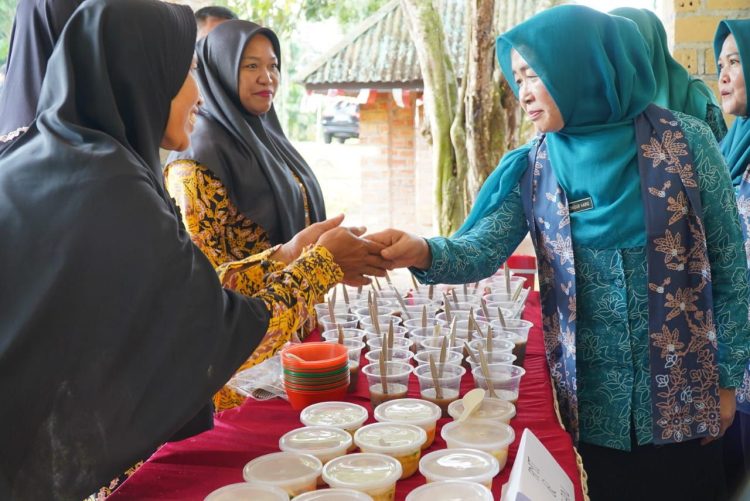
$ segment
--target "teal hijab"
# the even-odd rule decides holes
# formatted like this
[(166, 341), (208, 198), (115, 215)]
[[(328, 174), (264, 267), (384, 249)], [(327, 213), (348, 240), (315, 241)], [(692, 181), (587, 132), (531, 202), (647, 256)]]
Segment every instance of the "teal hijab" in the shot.
[(687, 70), (672, 57), (668, 49), (666, 33), (663, 25), (655, 13), (647, 9), (625, 7), (612, 10), (611, 14), (627, 18), (635, 22), (649, 49), (651, 65), (656, 79), (657, 89), (653, 103), (664, 108), (685, 113), (704, 121), (706, 117), (707, 105), (712, 104), (718, 107), (718, 102), (712, 91), (702, 80), (693, 78), (688, 74)]
[[(497, 39), (497, 54), (503, 73), (517, 97), (518, 92), (511, 66), (511, 50), (515, 49), (537, 73), (560, 109), (565, 125), (560, 132), (545, 134), (553, 170), (570, 203), (591, 196), (594, 209), (571, 214), (572, 232), (577, 244), (595, 248), (621, 248), (645, 245), (645, 229), (637, 162), (637, 151), (633, 119), (653, 101), (656, 85), (645, 41), (632, 21), (578, 5), (564, 5), (547, 10), (518, 25)], [(486, 182), (469, 217), (456, 235), (464, 234), (485, 215), (494, 211), (516, 185), (527, 167), (530, 144), (505, 155), (499, 166)]]
[[(750, 164), (750, 117), (746, 116), (736, 118), (730, 130), (720, 144), (721, 150), (729, 168), (734, 185), (738, 187), (744, 173)], [(714, 39), (714, 50), (717, 63), (724, 41), (730, 33), (734, 35), (743, 67), (746, 91), (746, 96), (750, 96), (750, 19), (743, 20), (725, 20), (720, 22)]]

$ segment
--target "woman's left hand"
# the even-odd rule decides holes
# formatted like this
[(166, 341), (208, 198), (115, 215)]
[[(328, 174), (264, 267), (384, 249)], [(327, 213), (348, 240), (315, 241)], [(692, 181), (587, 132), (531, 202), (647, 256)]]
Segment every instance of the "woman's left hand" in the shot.
[(719, 388), (720, 400), (720, 418), (721, 422), (720, 427), (720, 431), (718, 437), (706, 437), (702, 439), (701, 444), (705, 445), (723, 436), (734, 420), (736, 409), (736, 398), (735, 389), (729, 389)]

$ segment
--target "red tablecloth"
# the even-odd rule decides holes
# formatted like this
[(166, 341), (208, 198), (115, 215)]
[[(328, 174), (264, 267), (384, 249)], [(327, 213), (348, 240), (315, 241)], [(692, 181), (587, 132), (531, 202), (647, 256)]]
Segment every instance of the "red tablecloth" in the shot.
[[(214, 429), (184, 441), (164, 445), (130, 478), (108, 499), (114, 500), (199, 500), (220, 486), (243, 481), (242, 468), (250, 460), (264, 454), (278, 451), (278, 438), (285, 433), (301, 426), (298, 415), (285, 400), (275, 399), (268, 401), (248, 401), (241, 407), (223, 412), (216, 417)], [(539, 293), (531, 293), (523, 317), (535, 323), (530, 333), (525, 362), (526, 374), (522, 380), (516, 417), (511, 423), (516, 432), (516, 440), (510, 449), (508, 465), (493, 481), (493, 493), (498, 500), (501, 487), (507, 481), (523, 428), (530, 428), (554, 456), (573, 481), (578, 501), (583, 501), (579, 472), (571, 439), (560, 426), (554, 412), (550, 380), (544, 352), (540, 323)], [(396, 496), (397, 500), (403, 500), (408, 492), (425, 482), (424, 478), (419, 473), (398, 483)], [(357, 391), (346, 398), (371, 410), (365, 377), (361, 377)], [(438, 430), (449, 419), (440, 419), (434, 444), (426, 452), (446, 448)], [(474, 387), (472, 377), (468, 373), (462, 382), (462, 394)], [(409, 397), (420, 397), (416, 379), (411, 379)], [(375, 421), (371, 416), (367, 423)]]

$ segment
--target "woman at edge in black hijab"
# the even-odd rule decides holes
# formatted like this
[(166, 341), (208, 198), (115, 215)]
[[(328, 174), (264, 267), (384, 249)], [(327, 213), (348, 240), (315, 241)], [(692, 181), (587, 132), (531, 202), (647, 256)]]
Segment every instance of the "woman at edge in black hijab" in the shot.
[(67, 20), (82, 0), (18, 0), (10, 41), (5, 82), (0, 93), (0, 151), (11, 141), (23, 133), (34, 118), (47, 62)]
[[(223, 289), (210, 262), (189, 239), (163, 188), (157, 147), (186, 147), (190, 119), (199, 98), (189, 70), (196, 30), (191, 9), (154, 0), (99, 0), (85, 2), (71, 17), (48, 64), (36, 120), (0, 157), (0, 282), (0, 426), (0, 499), (82, 499), (168, 439), (197, 412), (245, 360), (273, 321), (299, 322), (307, 303), (341, 279), (363, 283), (364, 262), (375, 264), (364, 245), (345, 228), (332, 229), (288, 267), (274, 271), (277, 279), (248, 297)], [(256, 267), (232, 270), (235, 277), (260, 272)]]
[[(197, 44), (198, 67), (196, 75), (204, 102), (187, 150), (171, 154), (164, 172), (166, 188), (180, 208), (185, 225), (194, 242), (217, 268), (231, 261), (266, 258), (283, 262), (295, 258), (303, 244), (316, 241), (315, 228), (302, 231), (312, 223), (325, 219), (323, 195), (313, 172), (284, 134), (273, 106), (273, 99), (279, 85), (280, 47), (278, 39), (273, 31), (248, 21), (230, 20), (221, 24)], [(269, 331), (265, 341), (239, 369), (244, 370), (263, 361), (278, 351), (288, 333)], [(223, 388), (213, 399), (217, 411), (241, 405), (245, 398), (228, 388)], [(244, 294), (245, 288), (232, 288)], [(284, 244), (270, 251), (269, 247)]]

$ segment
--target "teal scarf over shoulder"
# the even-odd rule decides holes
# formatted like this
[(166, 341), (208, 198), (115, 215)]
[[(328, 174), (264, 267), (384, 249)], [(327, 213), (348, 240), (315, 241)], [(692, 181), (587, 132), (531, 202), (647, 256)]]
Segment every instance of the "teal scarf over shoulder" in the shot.
[[(561, 111), (565, 124), (560, 132), (546, 134), (552, 168), (570, 203), (591, 196), (593, 209), (570, 214), (575, 243), (595, 248), (622, 248), (644, 245), (645, 230), (637, 164), (637, 154), (633, 119), (653, 101), (656, 87), (645, 41), (632, 21), (618, 16), (611, 16), (583, 6), (565, 5), (547, 10), (518, 25), (497, 39), (497, 54), (502, 70), (512, 89), (518, 95), (512, 72), (510, 58), (511, 49), (516, 49), (540, 77)], [(482, 217), (495, 209), (515, 186), (526, 168), (529, 146), (507, 153), (482, 189), (471, 213), (456, 235), (464, 234)]]
[(669, 52), (666, 33), (663, 25), (655, 13), (647, 9), (640, 9), (628, 7), (624, 7), (611, 10), (611, 14), (627, 18), (635, 22), (649, 49), (650, 59), (657, 85), (657, 90), (653, 103), (664, 108), (685, 113), (705, 121), (708, 104), (719, 106), (716, 98), (712, 91), (702, 80), (691, 77), (685, 68), (676, 61)]
[[(750, 164), (750, 117), (746, 116), (750, 113), (750, 106), (744, 117), (737, 117), (728, 133), (719, 145), (729, 168), (733, 183), (737, 187), (740, 183), (743, 175)], [(718, 26), (714, 41), (714, 50), (717, 63), (724, 41), (731, 32), (734, 36), (742, 64), (746, 90), (746, 96), (750, 96), (750, 19), (744, 20), (724, 20)]]

